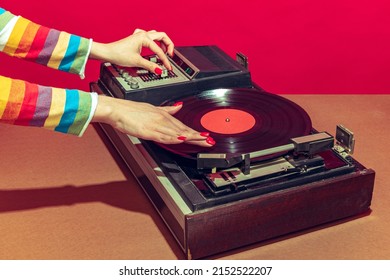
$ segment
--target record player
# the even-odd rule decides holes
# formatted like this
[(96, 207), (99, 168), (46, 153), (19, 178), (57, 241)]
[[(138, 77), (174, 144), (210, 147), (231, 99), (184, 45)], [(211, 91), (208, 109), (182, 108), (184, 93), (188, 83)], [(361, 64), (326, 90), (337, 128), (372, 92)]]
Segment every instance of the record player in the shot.
[(265, 91), (251, 80), (247, 59), (243, 54), (237, 53), (236, 61), (216, 46), (187, 46), (176, 48), (171, 59), (172, 70), (166, 70), (157, 57), (153, 55), (145, 57), (160, 64), (164, 72), (160, 77), (142, 69), (121, 67), (107, 63), (102, 63), (99, 81), (90, 84), (92, 90), (109, 96), (159, 105), (171, 105), (178, 101), (184, 102), (184, 107), (174, 116), (197, 131), (209, 131), (217, 144), (211, 148), (203, 148), (186, 144), (165, 145), (142, 140), (119, 132), (109, 126), (101, 124), (103, 130), (134, 175), (159, 214), (177, 241), (187, 259), (203, 258), (234, 249), (350, 218), (369, 212), (373, 191), (375, 172), (365, 167), (352, 157), (355, 141), (353, 132), (339, 124), (333, 134), (313, 128), (310, 118), (303, 108), (285, 98)]

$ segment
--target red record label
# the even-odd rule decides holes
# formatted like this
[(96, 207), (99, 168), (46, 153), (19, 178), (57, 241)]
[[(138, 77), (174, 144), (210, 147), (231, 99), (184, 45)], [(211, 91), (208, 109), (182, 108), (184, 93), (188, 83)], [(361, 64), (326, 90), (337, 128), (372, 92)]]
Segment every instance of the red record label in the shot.
[(235, 134), (244, 132), (250, 130), (255, 125), (256, 121), (254, 117), (250, 114), (242, 110), (234, 109), (219, 109), (208, 112), (204, 115), (200, 120), (201, 125), (208, 131), (223, 134)]

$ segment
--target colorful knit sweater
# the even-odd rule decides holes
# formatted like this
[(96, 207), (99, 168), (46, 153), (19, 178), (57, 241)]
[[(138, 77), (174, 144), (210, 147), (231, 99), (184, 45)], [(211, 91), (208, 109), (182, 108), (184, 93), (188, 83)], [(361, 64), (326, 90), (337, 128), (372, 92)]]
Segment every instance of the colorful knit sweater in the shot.
[[(6, 77), (0, 75), (0, 122), (10, 124), (42, 127), (52, 130), (81, 136), (91, 120), (97, 103), (97, 94), (81, 91), (48, 87)], [(16, 16), (0, 7), (0, 51), (12, 56), (35, 62), (56, 69), (84, 76), (84, 69), (90, 52), (91, 40), (39, 25), (19, 16)]]

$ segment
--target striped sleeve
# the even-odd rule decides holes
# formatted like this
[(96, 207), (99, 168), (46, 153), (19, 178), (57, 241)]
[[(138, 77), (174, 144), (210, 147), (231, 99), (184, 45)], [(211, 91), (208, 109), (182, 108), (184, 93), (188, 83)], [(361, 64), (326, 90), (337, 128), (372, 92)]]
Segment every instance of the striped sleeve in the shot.
[(80, 75), (80, 77), (84, 77), (85, 66), (90, 52), (91, 44), (92, 40), (53, 29), (42, 26), (20, 16), (16, 16), (0, 7), (0, 51), (12, 56), (20, 58), (34, 62), (56, 69)]
[(97, 97), (96, 93), (91, 93), (78, 90), (73, 90), (47, 87), (1, 76), (0, 77), (0, 122), (9, 124), (42, 127), (51, 130), (75, 135), (82, 136), (89, 123), (90, 123), (97, 105)]

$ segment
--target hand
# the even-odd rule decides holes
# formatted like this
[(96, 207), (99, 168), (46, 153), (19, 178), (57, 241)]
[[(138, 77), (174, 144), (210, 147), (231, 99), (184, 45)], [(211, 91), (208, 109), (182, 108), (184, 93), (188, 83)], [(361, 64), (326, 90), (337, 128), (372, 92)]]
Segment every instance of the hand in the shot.
[[(181, 109), (181, 105), (177, 106), (157, 107), (147, 103), (136, 102), (122, 99), (118, 99), (100, 95), (95, 113), (92, 121), (106, 123), (122, 132), (142, 139), (155, 141), (166, 144), (178, 144), (184, 142), (201, 146), (209, 147), (215, 144), (215, 141), (211, 138), (207, 132), (198, 132), (188, 127), (172, 116), (174, 114)], [(121, 40), (106, 44), (94, 42), (92, 43), (90, 58), (97, 59), (128, 67), (141, 67), (157, 74), (159, 67), (157, 64), (145, 59), (140, 55), (143, 47), (149, 48), (158, 56), (166, 68), (171, 70), (172, 68), (168, 59), (165, 54), (173, 55), (174, 44), (171, 40), (164, 32), (148, 31), (137, 29), (133, 34)], [(160, 47), (156, 42), (160, 42)]]
[(174, 106), (157, 107), (147, 103), (137, 102), (122, 99), (112, 98), (107, 96), (99, 95), (98, 104), (92, 121), (106, 123), (122, 132), (142, 139), (155, 141), (160, 143), (169, 144), (178, 144), (183, 142), (206, 147), (210, 147), (215, 144), (214, 140), (208, 136), (208, 132), (198, 132), (186, 126), (181, 122), (172, 116), (182, 108), (182, 105)]
[[(166, 33), (154, 31), (145, 31), (137, 28), (132, 35), (118, 41), (106, 44), (102, 43), (93, 42), (91, 49), (90, 58), (110, 62), (121, 66), (130, 67), (140, 67), (149, 70), (149, 71), (157, 74), (161, 74), (161, 69), (157, 64), (146, 59), (141, 56), (141, 52), (143, 47), (149, 48), (152, 51), (158, 56), (166, 68), (170, 70), (172, 69), (171, 65), (165, 53), (168, 53), (171, 57), (173, 54), (174, 45), (173, 43)], [(160, 47), (156, 42), (156, 41), (160, 42)]]

